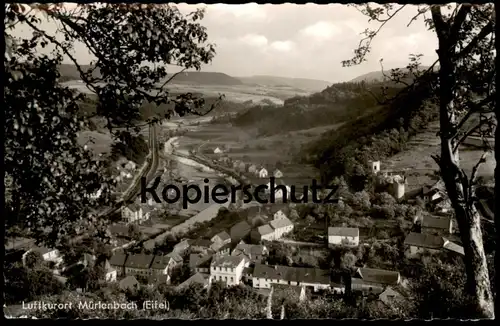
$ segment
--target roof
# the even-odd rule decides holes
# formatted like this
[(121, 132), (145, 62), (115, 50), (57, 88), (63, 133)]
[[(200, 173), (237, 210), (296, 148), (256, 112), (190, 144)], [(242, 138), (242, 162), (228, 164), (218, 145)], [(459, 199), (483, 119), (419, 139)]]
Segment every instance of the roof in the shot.
[(209, 267), (213, 256), (212, 254), (200, 255), (202, 254), (190, 254), (189, 259), (189, 267), (194, 269), (195, 268), (199, 267), (197, 268)]
[(245, 221), (241, 221), (233, 226), (230, 230), (231, 238), (240, 237), (242, 237), (249, 233), (251, 229), (251, 226)]
[(283, 219), (273, 220), (269, 223), (272, 228), (277, 229), (282, 228), (293, 225), (293, 223), (287, 218), (281, 218)]
[(328, 236), (355, 237), (359, 237), (359, 228), (336, 227), (335, 227), (329, 227), (328, 230)]
[(234, 268), (238, 266), (244, 259), (242, 256), (223, 256), (212, 261), (211, 266), (219, 267)]
[(177, 287), (179, 289), (184, 288), (191, 285), (192, 284), (196, 284), (207, 285), (209, 280), (210, 275), (209, 274), (201, 273), (196, 273), (182, 283)]
[(125, 262), (127, 258), (127, 255), (123, 253), (114, 253), (112, 257), (111, 257), (109, 261), (111, 265), (118, 266), (124, 266)]
[(262, 255), (267, 251), (266, 247), (262, 245), (244, 244), (238, 244), (231, 254), (232, 255), (234, 256), (239, 254), (242, 253), (246, 255)]
[(123, 225), (119, 224), (114, 224), (109, 227), (109, 232), (110, 230), (111, 234), (119, 236), (127, 236), (129, 235), (129, 231), (128, 226)]
[(226, 243), (221, 245), (217, 243), (213, 243), (210, 248), (215, 251), (218, 252), (220, 252), (226, 250), (230, 250), (232, 246), (232, 244), (230, 243)]
[(36, 251), (43, 255), (47, 253), (55, 251), (56, 249), (45, 247), (36, 247), (35, 246), (34, 251)]
[(253, 275), (254, 269), (254, 267), (245, 267), (243, 270), (242, 274), (245, 275)]
[(134, 268), (148, 269), (150, 266), (152, 262), (154, 257), (153, 255), (139, 254), (129, 254), (125, 263), (125, 267)]
[(358, 268), (357, 272), (362, 277), (363, 281), (376, 283), (387, 284), (398, 284), (400, 275), (399, 272), (379, 269), (365, 268)]
[(257, 229), (257, 232), (261, 235), (265, 235), (269, 234), (274, 233), (274, 231), (272, 227), (268, 224), (264, 224), (266, 225), (259, 226)]
[(183, 262), (183, 258), (178, 254), (176, 252), (172, 252), (166, 255), (166, 256), (172, 259), (174, 262), (179, 263)]
[(179, 252), (177, 251), (182, 251), (188, 248), (193, 242), (194, 244), (194, 240), (190, 239), (186, 239), (178, 243), (174, 246), (174, 251)]
[(447, 217), (440, 217), (424, 216), (421, 223), (421, 226), (427, 228), (435, 228), (448, 230), (450, 227), (451, 222), (451, 218)]
[(318, 284), (330, 284), (330, 271), (313, 268), (292, 267), (275, 265), (275, 266), (260, 264), (256, 264), (254, 270), (253, 277), (260, 278), (272, 279), (276, 279), (288, 281), (309, 283)]
[(220, 232), (214, 236), (215, 238), (215, 236), (219, 237), (222, 241), (230, 240), (231, 238), (229, 234), (225, 231), (221, 231), (223, 232)]
[(407, 245), (427, 248), (432, 249), (439, 249), (443, 247), (444, 243), (443, 238), (438, 236), (420, 233), (412, 232), (405, 238), (404, 244)]
[(152, 269), (165, 269), (168, 265), (170, 261), (171, 258), (167, 256), (164, 256), (156, 255), (152, 261), (151, 266)]
[(462, 255), (465, 255), (463, 247), (453, 242), (449, 241), (445, 242), (445, 243), (443, 247), (448, 250), (458, 253)]
[(123, 288), (127, 288), (138, 285), (139, 283), (135, 277), (133, 276), (127, 276), (119, 282), (119, 286), (123, 289)]

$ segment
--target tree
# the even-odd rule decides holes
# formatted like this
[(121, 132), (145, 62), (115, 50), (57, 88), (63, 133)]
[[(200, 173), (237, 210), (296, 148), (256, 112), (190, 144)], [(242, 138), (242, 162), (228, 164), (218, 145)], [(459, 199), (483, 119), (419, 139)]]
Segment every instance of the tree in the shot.
[[(432, 156), (438, 165), (456, 216), (465, 253), (467, 283), (467, 291), (473, 298), (474, 304), (484, 317), (494, 318), (493, 296), (491, 291), (486, 258), (483, 246), (481, 226), (481, 217), (475, 207), (475, 186), (478, 168), (485, 161), (486, 151), (474, 168), (470, 176), (460, 167), (459, 146), (467, 137), (476, 132), (482, 136), (491, 135), (496, 123), (493, 116), (496, 92), (495, 39), (494, 26), (496, 21), (494, 3), (479, 5), (464, 4), (448, 5), (422, 5), (409, 23), (423, 16), (427, 26), (436, 33), (438, 41), (438, 60), (429, 68), (424, 71), (418, 69), (421, 55), (412, 55), (406, 72), (399, 69), (393, 69), (389, 80), (406, 84), (405, 92), (411, 91), (418, 84), (429, 83), (431, 91), (430, 96), (439, 102), (440, 141), (440, 155)], [(385, 4), (375, 8), (368, 3), (361, 12), (372, 20), (380, 22), (378, 30), (365, 30), (366, 37), (361, 40), (353, 58), (342, 62), (345, 67), (361, 63), (370, 50), (371, 43), (381, 28), (407, 5), (399, 5), (396, 9), (393, 4)], [(416, 77), (414, 83), (407, 83), (408, 77)], [(478, 122), (474, 122), (473, 117), (481, 116)], [(440, 68), (435, 68), (438, 61)]]
[[(5, 4), (5, 29), (6, 49), (4, 57), (5, 75), (4, 95), (5, 129), (5, 172), (12, 182), (11, 195), (6, 204), (6, 231), (16, 225), (29, 230), (30, 236), (50, 247), (61, 247), (61, 235), (75, 236), (78, 229), (85, 229), (91, 225), (95, 226), (93, 237), (105, 239), (107, 219), (98, 217), (95, 212), (96, 200), (88, 196), (105, 184), (113, 185), (113, 181), (103, 175), (102, 166), (94, 159), (92, 154), (77, 143), (77, 134), (87, 125), (91, 115), (80, 112), (80, 104), (86, 97), (61, 84), (60, 64), (66, 59), (74, 64), (84, 85), (97, 96), (97, 106), (94, 115), (102, 116), (115, 141), (125, 141), (142, 127), (137, 122), (141, 105), (146, 102), (159, 105), (171, 102), (175, 104), (175, 111), (180, 117), (187, 114), (204, 115), (216, 107), (222, 97), (206, 110), (203, 99), (188, 93), (172, 99), (164, 86), (176, 75), (168, 76), (166, 66), (170, 64), (199, 70), (203, 63), (209, 63), (215, 54), (214, 46), (207, 43), (206, 29), (198, 23), (203, 17), (203, 10), (198, 10), (184, 17), (175, 6), (164, 4), (78, 4), (71, 8), (62, 4)], [(84, 43), (93, 58), (89, 68), (82, 65), (72, 55), (75, 43)], [(57, 35), (51, 35), (41, 26), (42, 18), (57, 24)], [(32, 36), (24, 38), (14, 36), (13, 32), (19, 25), (32, 29)], [(173, 111), (167, 111), (164, 116), (157, 115), (147, 120), (147, 124), (154, 124), (164, 118), (169, 119)], [(48, 46), (53, 48), (51, 55), (42, 54), (39, 50)], [(109, 190), (101, 197), (110, 202)]]
[(25, 264), (26, 268), (34, 268), (40, 266), (43, 261), (43, 258), (40, 252), (36, 251), (28, 251), (24, 259), (25, 259)]

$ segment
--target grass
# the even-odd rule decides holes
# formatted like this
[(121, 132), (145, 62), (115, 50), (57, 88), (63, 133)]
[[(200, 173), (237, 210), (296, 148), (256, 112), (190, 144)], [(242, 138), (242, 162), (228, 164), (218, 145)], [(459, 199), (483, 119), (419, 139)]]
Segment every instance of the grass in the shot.
[(96, 131), (84, 131), (79, 134), (78, 141), (81, 145), (86, 145), (96, 154), (106, 154), (110, 152), (112, 141), (113, 141), (109, 133), (100, 132)]

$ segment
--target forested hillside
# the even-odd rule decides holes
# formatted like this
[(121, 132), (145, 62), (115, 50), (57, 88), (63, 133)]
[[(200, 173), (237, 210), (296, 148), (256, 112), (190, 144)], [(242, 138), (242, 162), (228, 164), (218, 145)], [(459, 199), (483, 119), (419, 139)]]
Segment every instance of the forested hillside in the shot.
[[(316, 127), (336, 124), (355, 119), (378, 108), (378, 103), (376, 97), (380, 97), (381, 88), (379, 84), (353, 83), (339, 83), (331, 86), (320, 92), (304, 97), (296, 97), (286, 100), (283, 106), (267, 107), (253, 107), (242, 113), (234, 119), (233, 124), (243, 127), (250, 126), (255, 126), (261, 136), (271, 136), (291, 131), (307, 129)], [(387, 91), (392, 94), (397, 93), (397, 88), (392, 88)]]
[(367, 160), (374, 159), (383, 159), (403, 150), (409, 138), (413, 136), (426, 127), (428, 123), (438, 118), (438, 109), (430, 95), (430, 84), (422, 80), (412, 89), (403, 90), (398, 97), (384, 105), (373, 108), (367, 108), (367, 114), (347, 122), (334, 131), (325, 133), (320, 140), (304, 148), (302, 157), (305, 161), (315, 164), (320, 170), (323, 178), (329, 180), (333, 177), (342, 175), (353, 177), (364, 175), (364, 167)]

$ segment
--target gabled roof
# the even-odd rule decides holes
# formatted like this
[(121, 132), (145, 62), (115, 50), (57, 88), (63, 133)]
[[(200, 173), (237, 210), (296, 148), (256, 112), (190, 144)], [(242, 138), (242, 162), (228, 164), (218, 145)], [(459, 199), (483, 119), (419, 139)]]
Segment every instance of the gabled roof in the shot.
[(211, 266), (214, 267), (235, 268), (242, 262), (245, 258), (241, 256), (223, 256), (212, 261)]
[(253, 277), (258, 278), (275, 279), (287, 281), (300, 282), (318, 284), (330, 284), (330, 271), (313, 268), (290, 267), (286, 266), (281, 266), (275, 265), (275, 266), (260, 264), (256, 264), (254, 270)]
[(462, 255), (465, 255), (463, 247), (453, 242), (449, 241), (445, 241), (445, 243), (443, 247), (448, 250), (455, 252)]
[(148, 269), (149, 269), (154, 257), (153, 255), (139, 254), (129, 254), (125, 263), (125, 267), (133, 268)]
[(165, 269), (167, 267), (171, 259), (171, 258), (167, 256), (157, 255), (153, 257), (154, 258), (151, 263), (151, 267), (149, 268), (162, 270)]
[(379, 269), (365, 268), (358, 268), (357, 273), (362, 277), (363, 281), (375, 283), (386, 284), (398, 284), (400, 276), (399, 272), (392, 271)]
[(447, 217), (440, 217), (424, 216), (421, 223), (421, 226), (425, 228), (435, 228), (447, 230), (450, 228), (451, 220), (451, 218)]
[(111, 257), (109, 261), (111, 265), (116, 266), (124, 266), (125, 262), (127, 258), (127, 255), (123, 253), (114, 253), (112, 257)]
[(249, 256), (256, 255), (263, 255), (266, 251), (267, 253), (267, 249), (264, 245), (244, 244), (238, 244), (234, 250), (233, 251), (231, 255), (235, 256), (240, 254), (244, 254)]
[(351, 237), (359, 237), (359, 228), (338, 227), (337, 227), (328, 227), (328, 235), (331, 236)]
[(443, 247), (444, 243), (443, 238), (438, 236), (420, 233), (412, 232), (405, 238), (404, 244), (407, 245), (421, 247), (431, 249), (439, 249)]
[(293, 224), (289, 219), (285, 217), (285, 218), (270, 221), (270, 226), (275, 229), (278, 229), (290, 226), (293, 226)]
[(202, 254), (190, 254), (189, 259), (189, 267), (193, 269), (196, 268), (202, 268), (206, 267), (207, 268), (209, 267), (212, 260), (213, 256), (212, 254), (200, 255)]
[(240, 237), (244, 236), (250, 232), (251, 228), (251, 226), (245, 221), (241, 221), (233, 226), (232, 228), (231, 226), (230, 233), (232, 238), (236, 237)]
[(133, 287), (134, 286), (139, 285), (139, 283), (135, 277), (133, 276), (127, 276), (119, 282), (119, 284), (120, 288), (124, 289)]
[(221, 231), (223, 232), (220, 232), (213, 237), (219, 237), (222, 241), (226, 241), (231, 239), (230, 235), (225, 231)]
[(177, 287), (177, 289), (181, 289), (189, 286), (192, 284), (199, 284), (204, 285), (202, 286), (208, 285), (210, 275), (209, 274), (201, 273), (195, 273), (195, 274), (182, 283)]
[(181, 263), (183, 262), (183, 258), (178, 254), (176, 252), (172, 252), (166, 255), (166, 256), (170, 258), (176, 263)]
[(257, 231), (261, 236), (264, 235), (265, 235), (269, 234), (274, 233), (274, 229), (268, 224), (266, 224), (261, 226), (260, 225), (257, 229)]

